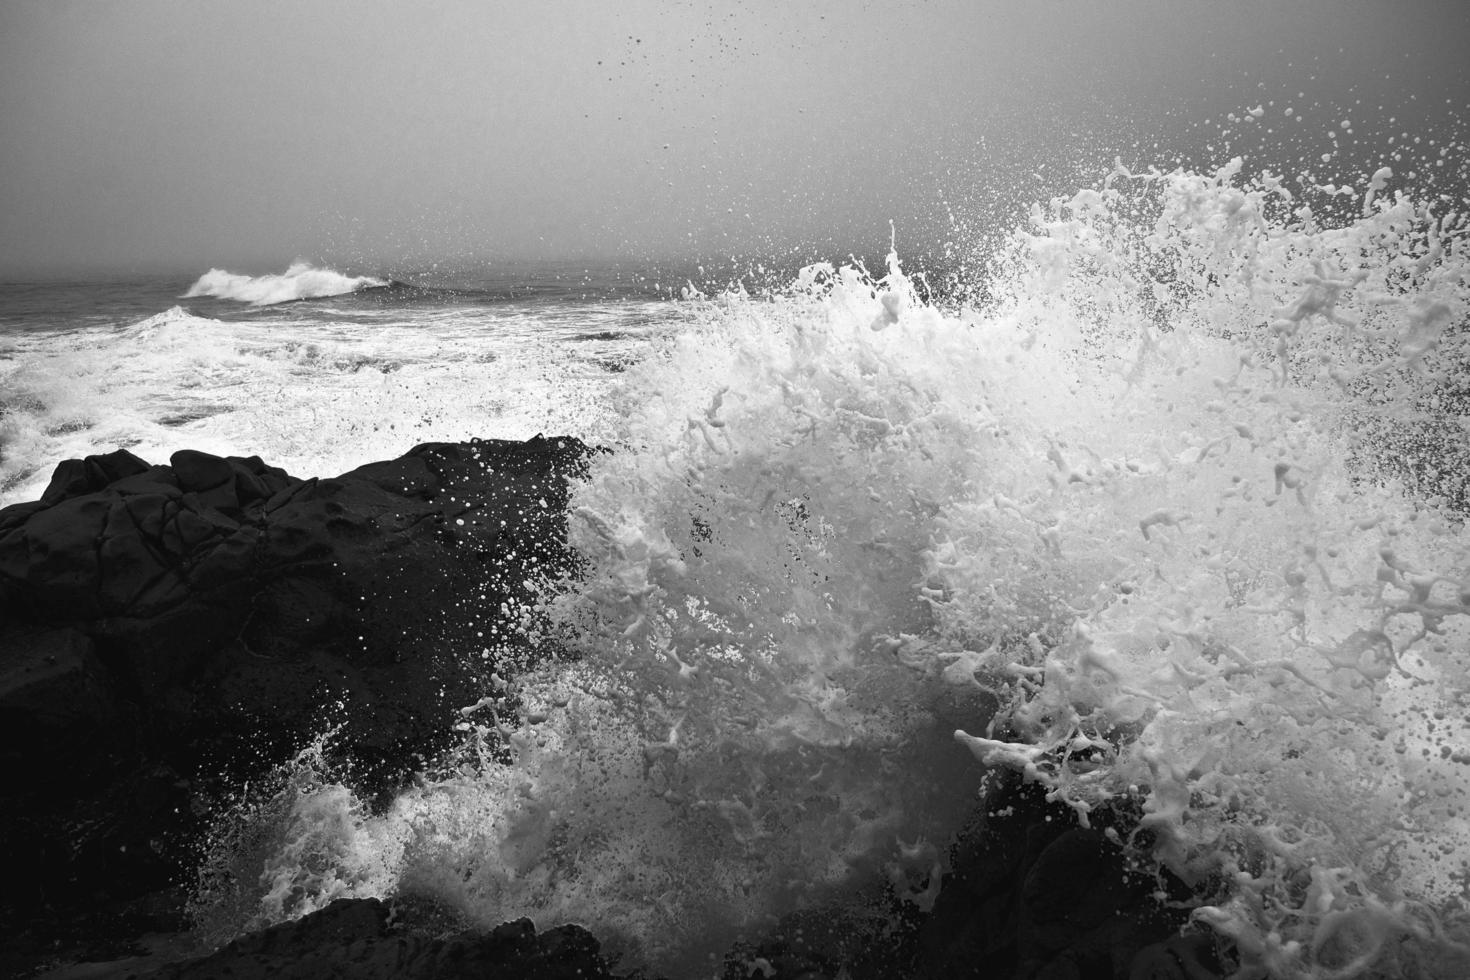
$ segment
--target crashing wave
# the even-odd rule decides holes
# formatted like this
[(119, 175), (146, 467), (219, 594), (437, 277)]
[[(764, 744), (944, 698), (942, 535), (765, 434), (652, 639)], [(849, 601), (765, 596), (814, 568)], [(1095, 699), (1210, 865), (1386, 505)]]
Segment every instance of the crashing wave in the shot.
[[(1102, 185), (1037, 207), (992, 273), (989, 306), (956, 313), (925, 304), (892, 256), (887, 277), (814, 265), (781, 297), (700, 303), (703, 321), (625, 373), (606, 446), (572, 496), (569, 536), (587, 564), (579, 580), (547, 587), (541, 612), (575, 663), (516, 677), (520, 717), (463, 710), (470, 748), (505, 733), (515, 764), (457, 770), (406, 791), (380, 816), (316, 774), (283, 805), (279, 851), (264, 862), (255, 925), (301, 914), (339, 895), (424, 891), (486, 925), (524, 914), (546, 924), (575, 918), (617, 936), (661, 969), (678, 970), (720, 949), (727, 931), (811, 902), (946, 832), (924, 795), (953, 777), (929, 738), (940, 719), (979, 761), (1020, 770), (1086, 821), (1102, 806), (1133, 805), (1141, 817), (1126, 845), (1197, 889), (1196, 922), (1233, 941), (1241, 978), (1441, 974), (1464, 934), (1455, 868), (1470, 851), (1470, 778), (1462, 704), (1470, 695), (1470, 547), (1454, 477), (1462, 445), (1428, 424), (1463, 382), (1467, 288), (1462, 219), (1384, 189), (1381, 173), (1345, 223), (1314, 214), (1319, 189), (1241, 175), (1239, 162), (1212, 174), (1115, 171)], [(936, 688), (957, 696), (961, 718), (936, 718)]]
[(128, 326), (124, 329), (127, 334), (142, 337), (149, 336), (158, 331), (185, 325), (200, 325), (217, 324), (219, 321), (197, 316), (181, 306), (175, 305), (164, 311), (153, 315)]
[(340, 296), (364, 289), (385, 287), (391, 284), (388, 280), (367, 276), (349, 276), (330, 269), (317, 268), (305, 262), (292, 263), (284, 274), (272, 274), (254, 277), (232, 273), (214, 267), (199, 278), (181, 298), (210, 297), (248, 303), (255, 306), (264, 306), (299, 300)]

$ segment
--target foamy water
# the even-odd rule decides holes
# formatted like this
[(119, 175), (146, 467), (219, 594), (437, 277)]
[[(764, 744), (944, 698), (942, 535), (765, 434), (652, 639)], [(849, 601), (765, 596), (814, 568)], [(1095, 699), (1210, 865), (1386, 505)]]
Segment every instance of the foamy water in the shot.
[[(580, 659), (527, 669), (510, 679), (521, 708), (465, 705), (460, 766), (425, 779), (374, 814), (308, 755), (279, 796), (253, 809), (210, 865), (245, 884), (203, 896), (201, 915), (242, 929), (301, 914), (342, 895), (430, 894), (485, 926), (518, 917), (588, 924), (629, 960), (682, 976), (703, 975), (734, 937), (863, 885), (886, 881), (922, 908), (942, 885), (947, 839), (965, 817), (981, 764), (1022, 770), (1085, 821), (1110, 800), (1141, 805), (1140, 836), (1125, 842), (1201, 891), (1200, 923), (1233, 940), (1242, 977), (1452, 976), (1467, 969), (1466, 862), (1470, 854), (1470, 544), (1464, 524), (1466, 326), (1470, 289), (1464, 210), (1402, 192), (1387, 168), (1345, 188), (1246, 173), (1238, 162), (1211, 174), (1114, 171), (1096, 186), (1038, 206), (991, 268), (985, 308), (944, 309), (921, 302), (895, 255), (880, 280), (853, 269), (814, 265), (772, 300), (730, 294), (677, 305), (688, 324), (592, 398), (579, 433), (614, 448), (573, 491), (570, 537), (589, 567), (578, 582), (545, 582), (541, 605), (517, 612), (533, 648), (550, 632)], [(476, 761), (504, 736), (514, 764)]]
[(29, 330), (0, 338), (0, 505), (39, 498), (57, 461), (124, 448), (155, 463), (186, 447), (224, 455), (258, 455), (298, 476), (331, 476), (373, 460), (393, 458), (418, 442), (480, 438), (528, 438), (537, 433), (586, 434), (601, 412), (596, 396), (660, 329), (678, 322), (678, 312), (632, 302), (587, 304), (574, 309), (562, 304), (502, 304), (481, 308), (452, 305), (336, 309), (318, 304), (303, 315), (218, 319), (177, 306), (137, 322)]
[(316, 268), (307, 262), (292, 263), (283, 274), (253, 277), (228, 272), (221, 269), (212, 269), (200, 277), (180, 298), (212, 297), (263, 306), (306, 299), (313, 299), (345, 295), (367, 288), (385, 287), (390, 284), (388, 280), (365, 276), (348, 276), (331, 269)]

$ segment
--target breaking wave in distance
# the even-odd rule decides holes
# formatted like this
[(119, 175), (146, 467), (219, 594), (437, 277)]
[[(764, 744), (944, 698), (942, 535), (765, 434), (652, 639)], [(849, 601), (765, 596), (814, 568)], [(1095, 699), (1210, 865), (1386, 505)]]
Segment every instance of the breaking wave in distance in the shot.
[(306, 262), (295, 262), (282, 274), (271, 274), (255, 277), (237, 274), (214, 268), (200, 277), (180, 298), (211, 297), (263, 306), (300, 300), (339, 296), (365, 289), (390, 286), (389, 280), (366, 276), (352, 277), (329, 269), (317, 268)]
[[(1086, 822), (1102, 806), (1133, 807), (1138, 823), (1119, 843), (1188, 883), (1203, 900), (1195, 921), (1232, 942), (1237, 977), (1463, 976), (1469, 933), (1461, 868), (1470, 851), (1470, 538), (1465, 525), (1467, 217), (1395, 190), (1387, 168), (1349, 189), (1245, 174), (1238, 161), (1212, 173), (1115, 170), (1096, 186), (1037, 206), (992, 267), (983, 308), (948, 309), (924, 302), (894, 255), (881, 278), (852, 267), (808, 266), (781, 296), (693, 298), (699, 321), (625, 373), (587, 478), (573, 485), (569, 535), (587, 565), (576, 581), (543, 582), (540, 603), (510, 612), (526, 636), (463, 654), (510, 659), (543, 644), (575, 655), (495, 682), (516, 699), (463, 706), (464, 763), (423, 780), (376, 813), (308, 756), (272, 804), (253, 810), (255, 849), (215, 855), (246, 887), (239, 927), (301, 915), (343, 895), (427, 894), (486, 926), (526, 915), (542, 926), (583, 921), (635, 961), (682, 976), (698, 976), (736, 933), (868, 879), (885, 879), (918, 905), (943, 883), (945, 842), (972, 803), (943, 797), (960, 761), (1018, 769)], [(511, 764), (484, 760), (496, 744), (509, 745)]]

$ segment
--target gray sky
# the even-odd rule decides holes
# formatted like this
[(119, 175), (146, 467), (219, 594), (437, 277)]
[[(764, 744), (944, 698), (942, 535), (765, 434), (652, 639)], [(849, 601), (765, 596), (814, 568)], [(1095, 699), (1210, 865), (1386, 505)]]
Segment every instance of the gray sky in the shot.
[(1199, 147), (1225, 111), (1302, 93), (1298, 113), (1336, 114), (1330, 99), (1398, 131), (1469, 107), (1470, 3), (1460, 0), (896, 0), (892, 2), (573, 0), (388, 2), (384, 0), (0, 0), (0, 276), (99, 268), (274, 271), (299, 256), (358, 268), (487, 258), (751, 255), (804, 245), (841, 252), (885, 239), (892, 218), (902, 239), (941, 236), (951, 219), (972, 225), (1041, 190), (1083, 156), (1151, 161), (1156, 141)]

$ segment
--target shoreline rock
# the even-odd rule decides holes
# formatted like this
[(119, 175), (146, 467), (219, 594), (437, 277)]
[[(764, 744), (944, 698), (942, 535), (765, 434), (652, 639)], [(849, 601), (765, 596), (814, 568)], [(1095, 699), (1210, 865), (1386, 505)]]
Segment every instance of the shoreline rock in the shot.
[(530, 601), (529, 579), (563, 571), (567, 478), (581, 471), (589, 449), (577, 440), (534, 438), (523, 443), (496, 441), (421, 445), (395, 460), (372, 463), (332, 479), (296, 479), (256, 458), (222, 458), (191, 451), (175, 453), (169, 465), (152, 465), (125, 451), (61, 463), (41, 500), (0, 509), (0, 761), (9, 775), (0, 808), (0, 857), (9, 869), (0, 888), (0, 932), (94, 945), (120, 921), (129, 929), (177, 926), (177, 915), (134, 907), (177, 886), (192, 872), (207, 800), (278, 766), (327, 727), (340, 724), (342, 759), (366, 794), (389, 791), (448, 744), (453, 711), (486, 695), (484, 657), (503, 653), (487, 640), (507, 614)]
[(573, 924), (539, 932), (528, 919), (507, 923), (488, 932), (442, 931), (430, 916), (426, 922), (412, 903), (384, 902), (377, 899), (339, 899), (317, 912), (243, 936), (212, 952), (191, 958), (169, 961), (166, 954), (64, 968), (42, 976), (53, 980), (206, 980), (226, 976), (244, 980), (316, 980), (325, 976), (360, 980), (480, 980), (487, 977), (547, 980), (610, 980), (613, 976), (599, 952), (599, 943), (587, 930)]

